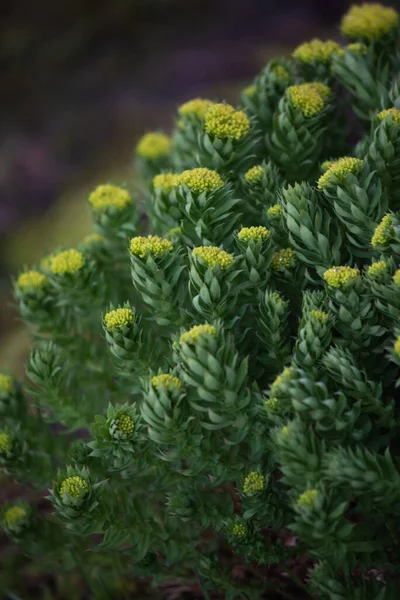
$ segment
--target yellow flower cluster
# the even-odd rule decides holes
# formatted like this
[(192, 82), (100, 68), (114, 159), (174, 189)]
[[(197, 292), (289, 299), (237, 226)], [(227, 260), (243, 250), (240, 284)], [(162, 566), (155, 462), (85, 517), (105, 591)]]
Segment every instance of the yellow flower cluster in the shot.
[(325, 160), (321, 165), (321, 171), (324, 172), (328, 171), (335, 163), (337, 161), (331, 160)]
[(181, 227), (177, 226), (179, 227), (174, 227), (169, 230), (166, 235), (167, 238), (169, 239), (173, 239), (180, 235), (182, 232), (182, 231)]
[(377, 262), (376, 262), (369, 266), (367, 270), (368, 275), (371, 279), (375, 280), (379, 278), (381, 274), (387, 272), (387, 265), (384, 260)]
[(277, 219), (281, 217), (282, 213), (282, 206), (278, 204), (275, 204), (268, 209), (267, 212), (268, 217), (272, 219)]
[(178, 175), (173, 173), (163, 173), (156, 175), (153, 179), (153, 186), (154, 190), (161, 190), (166, 192), (170, 192), (177, 186), (178, 182)]
[(82, 477), (78, 476), (72, 476), (65, 479), (62, 483), (60, 487), (60, 496), (62, 497), (66, 494), (72, 497), (79, 498), (84, 498), (88, 492), (88, 485), (86, 481)]
[(208, 324), (204, 324), (202, 325), (198, 325), (193, 327), (188, 331), (184, 332), (180, 337), (180, 344), (184, 343), (190, 345), (196, 343), (200, 337), (207, 336), (216, 337), (216, 327)]
[(26, 518), (27, 514), (26, 509), (20, 506), (12, 506), (5, 511), (3, 518), (5, 524), (9, 529), (15, 528), (21, 525)]
[(183, 104), (179, 107), (178, 112), (181, 116), (187, 117), (193, 115), (200, 119), (204, 118), (206, 111), (212, 106), (213, 102), (207, 99), (195, 98)]
[(221, 269), (225, 269), (232, 265), (234, 261), (233, 256), (225, 251), (217, 247), (211, 246), (201, 246), (193, 249), (192, 254), (194, 257), (199, 258), (210, 268), (213, 269), (218, 265)]
[(50, 268), (51, 272), (58, 275), (71, 274), (75, 273), (81, 269), (84, 266), (85, 262), (83, 254), (79, 251), (75, 249), (70, 249), (59, 253), (51, 257), (50, 262)]
[(270, 396), (271, 398), (275, 397), (279, 390), (279, 387), (283, 384), (287, 384), (290, 379), (292, 378), (293, 374), (293, 368), (289, 367), (286, 367), (279, 376), (278, 375), (272, 384), (271, 383), (270, 392)]
[(113, 208), (119, 211), (125, 210), (132, 202), (129, 192), (125, 189), (114, 185), (107, 184), (105, 185), (99, 185), (89, 196), (88, 200), (94, 212), (101, 213), (105, 212), (108, 208)]
[(336, 267), (333, 267), (325, 271), (323, 276), (326, 283), (332, 287), (339, 288), (344, 286), (355, 279), (360, 275), (360, 271), (356, 268), (352, 268), (348, 266), (340, 266)]
[(169, 155), (171, 150), (171, 140), (167, 135), (155, 132), (149, 132), (140, 139), (136, 149), (138, 155), (145, 159), (152, 160), (164, 157)]
[(256, 242), (262, 240), (268, 239), (270, 236), (270, 231), (266, 227), (260, 226), (253, 226), (251, 227), (245, 227), (240, 230), (238, 234), (238, 238), (242, 241), (247, 243), (252, 241)]
[(253, 495), (257, 493), (262, 491), (265, 487), (265, 480), (264, 476), (260, 473), (255, 471), (251, 471), (246, 477), (244, 481), (243, 488), (243, 493), (246, 495)]
[(132, 309), (128, 308), (118, 308), (107, 313), (104, 317), (104, 323), (107, 329), (119, 329), (125, 326), (129, 325), (133, 322), (134, 316)]
[(245, 525), (242, 523), (234, 523), (232, 527), (232, 532), (235, 537), (242, 538), (246, 536), (246, 530), (247, 532)]
[(173, 243), (169, 240), (156, 236), (150, 235), (146, 237), (139, 236), (131, 239), (130, 250), (133, 255), (143, 259), (149, 254), (154, 257), (157, 258), (161, 257), (173, 250)]
[(173, 376), (170, 374), (159, 374), (161, 375), (154, 376), (151, 380), (151, 385), (156, 388), (163, 388), (169, 390), (173, 390), (173, 389), (177, 390), (182, 387), (182, 383), (178, 377)]
[(364, 43), (360, 42), (355, 42), (348, 44), (346, 47), (347, 50), (355, 54), (363, 55), (367, 54), (368, 50), (368, 48)]
[(363, 160), (358, 158), (350, 157), (343, 157), (335, 161), (331, 164), (327, 170), (318, 180), (317, 184), (319, 189), (322, 190), (327, 187), (327, 186), (331, 180), (332, 175), (338, 179), (343, 182), (348, 174), (355, 174), (361, 170), (363, 166)]
[(199, 194), (212, 191), (224, 185), (224, 182), (220, 176), (216, 171), (205, 168), (195, 168), (190, 170), (186, 170), (178, 176), (177, 185), (185, 184), (192, 192)]
[(5, 373), (0, 373), (0, 393), (4, 393), (9, 394), (12, 392), (13, 386), (13, 380), (11, 376)]
[(311, 310), (310, 312), (310, 316), (311, 316), (321, 323), (325, 323), (328, 321), (329, 317), (328, 313), (318, 310)]
[(0, 431), (0, 452), (5, 453), (10, 451), (12, 446), (12, 441), (9, 434), (4, 431)]
[(394, 234), (393, 223), (393, 217), (389, 214), (383, 217), (380, 223), (376, 228), (371, 240), (371, 244), (374, 248), (380, 245), (385, 245), (390, 237)]
[(378, 120), (382, 121), (390, 116), (396, 125), (400, 125), (400, 110), (396, 108), (392, 107), (392, 108), (387, 109), (380, 112), (377, 116)]
[(399, 336), (396, 341), (393, 347), (394, 352), (396, 355), (396, 356), (400, 357), (400, 336)]
[(279, 402), (277, 398), (275, 397), (269, 397), (265, 402), (266, 407), (270, 410), (274, 412), (276, 412), (277, 411), (279, 406)]
[(90, 246), (95, 245), (104, 241), (105, 241), (105, 239), (102, 235), (95, 233), (91, 233), (84, 237), (83, 242), (84, 245)]
[(42, 288), (46, 286), (48, 282), (47, 276), (37, 271), (32, 270), (20, 274), (18, 278), (16, 283), (18, 288), (24, 291), (30, 290), (37, 290)]
[(330, 93), (330, 88), (322, 83), (316, 82), (311, 83), (307, 83), (291, 86), (287, 90), (288, 96), (294, 107), (302, 111), (303, 115), (306, 117), (311, 117), (320, 113), (324, 108)]
[(396, 286), (396, 287), (400, 287), (400, 269), (397, 269), (393, 276), (393, 281)]
[(315, 504), (317, 498), (319, 494), (319, 491), (315, 489), (309, 489), (311, 490), (307, 490), (300, 495), (296, 503), (297, 507), (302, 508), (312, 508)]
[(261, 165), (257, 165), (251, 168), (246, 172), (244, 177), (246, 182), (250, 184), (260, 182), (262, 179), (266, 168)]
[(128, 437), (129, 436), (133, 433), (135, 425), (134, 422), (130, 416), (126, 415), (122, 415), (122, 416), (116, 419), (117, 425), (117, 430), (122, 433), (126, 436)]
[(286, 68), (281, 65), (277, 65), (271, 68), (271, 72), (275, 74), (277, 78), (283, 82), (288, 82), (290, 78), (290, 75)]
[(279, 271), (285, 269), (290, 269), (294, 267), (296, 263), (296, 256), (294, 252), (291, 248), (286, 248), (280, 250), (274, 254), (271, 264), (271, 268), (275, 271)]
[(205, 128), (208, 133), (220, 138), (226, 138), (234, 140), (238, 140), (244, 137), (250, 130), (250, 120), (244, 112), (235, 110), (231, 105), (220, 103), (211, 105), (205, 114)]
[(309, 42), (303, 43), (296, 48), (293, 53), (293, 57), (303, 63), (310, 63), (314, 61), (321, 63), (329, 63), (332, 57), (332, 55), (337, 54), (342, 52), (340, 45), (334, 41), (331, 40), (323, 41), (319, 39), (314, 39)]
[(257, 90), (256, 85), (252, 84), (243, 89), (242, 92), (245, 96), (251, 97), (254, 96)]
[(369, 41), (377, 40), (389, 33), (397, 27), (399, 23), (399, 15), (396, 10), (377, 3), (353, 5), (344, 16), (341, 23), (341, 31), (344, 36), (351, 38), (363, 38)]

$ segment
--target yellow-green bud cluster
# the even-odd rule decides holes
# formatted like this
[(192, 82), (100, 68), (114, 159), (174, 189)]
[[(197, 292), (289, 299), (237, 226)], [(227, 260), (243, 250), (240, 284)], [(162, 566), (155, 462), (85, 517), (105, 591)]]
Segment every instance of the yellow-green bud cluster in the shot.
[(242, 538), (246, 536), (247, 530), (244, 524), (242, 523), (234, 523), (232, 527), (232, 534), (236, 537), (238, 538)]
[(319, 491), (315, 489), (309, 489), (311, 490), (307, 490), (300, 495), (297, 500), (296, 505), (299, 508), (312, 508), (315, 504), (316, 501), (319, 494)]
[(251, 227), (245, 227), (240, 230), (238, 234), (238, 238), (242, 241), (248, 243), (253, 241), (256, 242), (270, 238), (270, 231), (266, 227), (262, 226), (253, 226)]
[(104, 324), (108, 330), (115, 329), (119, 329), (125, 326), (129, 325), (133, 322), (134, 316), (132, 309), (128, 308), (118, 308), (107, 313), (104, 317)]
[(180, 337), (180, 344), (184, 343), (190, 345), (195, 344), (200, 337), (207, 336), (216, 337), (216, 327), (208, 324), (203, 324), (201, 325), (197, 325), (193, 327), (188, 331), (183, 333)]
[(290, 73), (288, 72), (286, 68), (281, 65), (275, 65), (275, 66), (271, 68), (271, 72), (275, 74), (278, 79), (285, 83), (289, 81), (290, 77)]
[(387, 265), (384, 261), (380, 261), (374, 263), (368, 267), (367, 272), (369, 277), (374, 280), (378, 279), (382, 274), (387, 272)]
[(379, 121), (383, 121), (385, 119), (389, 117), (391, 117), (393, 121), (396, 125), (400, 125), (400, 110), (396, 108), (393, 107), (382, 111), (378, 113), (377, 118)]
[(212, 106), (213, 102), (207, 99), (195, 98), (181, 105), (178, 109), (178, 113), (182, 116), (187, 117), (193, 115), (200, 119), (204, 118), (206, 111)]
[(328, 171), (335, 163), (337, 161), (331, 160), (325, 160), (321, 165), (321, 171), (324, 172)]
[(360, 271), (356, 268), (352, 268), (349, 266), (340, 266), (336, 267), (333, 267), (325, 271), (323, 276), (325, 281), (329, 286), (337, 288), (341, 288), (353, 281), (360, 275)]
[(271, 397), (266, 400), (265, 401), (265, 405), (270, 411), (277, 412), (279, 408), (279, 402), (277, 398), (275, 397)]
[(330, 88), (327, 86), (319, 82), (314, 82), (291, 86), (287, 89), (287, 93), (290, 100), (294, 107), (299, 109), (305, 117), (311, 117), (317, 115), (323, 110), (330, 95)]
[(303, 43), (296, 48), (293, 53), (293, 57), (303, 63), (310, 63), (314, 61), (321, 63), (329, 63), (333, 55), (343, 52), (340, 45), (334, 41), (331, 40), (323, 41), (319, 39), (314, 39), (309, 42)]
[(86, 246), (91, 246), (96, 245), (105, 241), (105, 239), (102, 235), (95, 233), (91, 233), (84, 237), (83, 242)]
[(281, 374), (277, 376), (273, 383), (271, 384), (270, 391), (270, 397), (273, 398), (279, 393), (279, 389), (282, 385), (287, 384), (289, 380), (293, 377), (293, 367), (286, 367)]
[(286, 269), (290, 269), (294, 267), (296, 263), (296, 256), (294, 252), (291, 248), (286, 248), (280, 250), (274, 254), (271, 264), (272, 270), (276, 271), (280, 271)]
[(116, 425), (117, 430), (125, 436), (127, 437), (131, 436), (134, 430), (135, 425), (134, 422), (130, 416), (126, 415), (121, 415), (119, 418), (115, 419)]
[(11, 376), (5, 373), (0, 373), (0, 393), (5, 394), (9, 394), (12, 392), (13, 388), (13, 380)]
[(380, 245), (385, 245), (390, 237), (394, 234), (393, 223), (393, 217), (389, 214), (383, 217), (380, 223), (376, 228), (371, 240), (371, 244), (374, 248)]
[(51, 272), (57, 275), (73, 274), (80, 270), (84, 266), (85, 262), (83, 254), (79, 251), (75, 249), (70, 249), (61, 252), (51, 257), (50, 262), (50, 268)]
[(394, 346), (393, 347), (394, 352), (396, 356), (400, 358), (400, 335), (395, 342)]
[(393, 276), (393, 281), (396, 286), (400, 288), (400, 269), (397, 269)]
[(11, 530), (20, 528), (19, 527), (23, 524), (27, 517), (27, 511), (24, 507), (15, 505), (9, 508), (4, 512), (3, 519), (5, 526)]
[(166, 192), (170, 192), (177, 186), (178, 182), (178, 175), (173, 173), (163, 173), (156, 175), (153, 179), (153, 186), (154, 190), (161, 190)]
[(192, 254), (194, 257), (199, 258), (210, 268), (213, 269), (218, 265), (220, 269), (225, 269), (232, 265), (234, 261), (233, 256), (225, 251), (213, 246), (201, 246), (193, 249)]
[(114, 208), (118, 211), (122, 211), (128, 207), (132, 202), (129, 192), (127, 190), (117, 186), (108, 184), (98, 186), (89, 196), (88, 200), (94, 212), (101, 213), (110, 208)]
[(253, 495), (264, 490), (265, 486), (265, 480), (264, 476), (260, 473), (255, 471), (251, 471), (246, 477), (244, 481), (243, 488), (243, 493), (246, 495)]
[(243, 89), (242, 92), (245, 96), (250, 97), (254, 96), (257, 90), (256, 85), (252, 84)]
[(205, 113), (205, 128), (208, 133), (220, 138), (227, 138), (233, 140), (238, 140), (244, 137), (250, 130), (250, 121), (246, 114), (242, 111), (235, 110), (231, 105), (220, 103), (216, 104), (212, 104)]
[(185, 184), (192, 192), (199, 194), (206, 192), (210, 192), (224, 185), (224, 182), (220, 176), (216, 171), (205, 168), (196, 168), (185, 171), (178, 176), (177, 185)]
[(10, 436), (7, 432), (3, 431), (0, 431), (0, 451), (1, 453), (5, 453), (10, 451), (12, 447), (12, 440)]
[(139, 141), (136, 150), (138, 155), (145, 159), (152, 160), (168, 156), (171, 150), (171, 140), (167, 135), (155, 132), (149, 132), (142, 137)]
[(362, 38), (371, 41), (377, 40), (390, 33), (399, 25), (399, 15), (396, 10), (377, 3), (353, 5), (344, 16), (341, 23), (341, 31), (344, 36), (351, 38)]
[(154, 376), (151, 380), (151, 385), (156, 388), (163, 388), (169, 390), (177, 390), (182, 387), (182, 383), (178, 377), (173, 376), (170, 374), (159, 374), (161, 375)]
[(257, 183), (261, 181), (265, 172), (265, 167), (261, 165), (256, 165), (248, 170), (245, 174), (245, 181), (249, 184)]
[(327, 186), (331, 179), (332, 175), (336, 177), (339, 181), (344, 181), (347, 175), (351, 173), (354, 174), (358, 173), (363, 167), (363, 160), (358, 158), (350, 157), (343, 157), (333, 162), (326, 171), (319, 179), (317, 184), (319, 189), (322, 190)]
[(150, 235), (146, 237), (139, 236), (131, 239), (130, 246), (130, 250), (133, 255), (143, 259), (149, 254), (155, 258), (159, 258), (172, 251), (173, 247), (173, 243), (169, 240), (156, 236)]
[(174, 227), (169, 230), (166, 235), (167, 238), (172, 240), (181, 235), (182, 231), (181, 227), (177, 226), (179, 227)]
[(329, 314), (323, 311), (317, 310), (311, 310), (309, 315), (321, 323), (325, 323), (327, 322), (329, 318)]
[(275, 204), (268, 209), (267, 212), (268, 217), (272, 219), (276, 219), (281, 218), (282, 214), (282, 206), (278, 204)]
[(89, 490), (86, 480), (79, 476), (72, 476), (65, 479), (61, 484), (59, 493), (61, 498), (66, 494), (67, 495), (74, 498), (84, 498), (87, 494)]
[(17, 286), (20, 290), (24, 291), (33, 290), (38, 290), (43, 288), (47, 285), (48, 281), (47, 276), (40, 272), (32, 270), (20, 274), (17, 280)]
[(367, 54), (368, 50), (368, 48), (364, 43), (360, 42), (355, 42), (348, 44), (346, 47), (347, 50), (355, 54), (362, 55), (363, 55)]

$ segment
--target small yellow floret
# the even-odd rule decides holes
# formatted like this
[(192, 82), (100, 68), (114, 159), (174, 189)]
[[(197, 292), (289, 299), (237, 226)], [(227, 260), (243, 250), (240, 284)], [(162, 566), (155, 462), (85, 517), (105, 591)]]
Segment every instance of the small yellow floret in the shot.
[(224, 182), (220, 176), (216, 171), (205, 168), (196, 168), (185, 171), (178, 176), (177, 185), (185, 184), (191, 191), (200, 194), (204, 192), (210, 192), (224, 185)]
[(290, 74), (287, 70), (286, 68), (281, 65), (277, 65), (271, 68), (271, 72), (275, 74), (277, 78), (283, 82), (288, 82), (290, 78)]
[(214, 104), (205, 112), (205, 128), (207, 132), (217, 137), (238, 140), (244, 137), (250, 131), (250, 121), (246, 114), (242, 111), (235, 110), (231, 105), (220, 103), (218, 104)]
[(279, 394), (279, 388), (283, 385), (287, 384), (293, 376), (293, 367), (286, 367), (279, 376), (278, 375), (271, 385), (270, 390), (270, 397), (272, 398)]
[(277, 219), (281, 217), (282, 215), (282, 206), (278, 204), (275, 204), (268, 209), (267, 212), (268, 217), (272, 219)]
[(215, 337), (216, 335), (216, 327), (208, 324), (204, 324), (202, 325), (198, 325), (193, 327), (188, 331), (184, 332), (180, 337), (180, 344), (184, 343), (189, 345), (194, 344), (198, 341), (198, 339), (204, 336), (208, 336)]
[(306, 117), (314, 116), (320, 113), (323, 109), (330, 94), (330, 88), (322, 83), (316, 82), (290, 86), (287, 90), (288, 96), (294, 107), (302, 111), (303, 115)]
[(72, 497), (77, 498), (84, 498), (87, 494), (89, 489), (86, 480), (79, 476), (72, 476), (65, 479), (61, 484), (59, 493), (62, 498), (65, 494)]
[(349, 266), (339, 266), (337, 267), (333, 267), (325, 271), (323, 275), (324, 279), (328, 285), (332, 286), (330, 287), (340, 288), (344, 286), (348, 283), (353, 281), (360, 275), (360, 271), (356, 268), (352, 268)]
[(151, 379), (151, 385), (156, 388), (163, 388), (169, 390), (173, 390), (173, 389), (177, 390), (182, 387), (182, 383), (178, 377), (173, 376), (170, 374), (163, 374), (155, 376)]
[(276, 271), (280, 271), (286, 269), (290, 269), (294, 267), (296, 263), (296, 256), (294, 252), (291, 248), (287, 248), (280, 250), (274, 254), (271, 265), (272, 270)]
[(323, 311), (317, 310), (311, 310), (310, 312), (310, 316), (311, 316), (321, 323), (325, 323), (327, 322), (329, 318), (329, 314)]
[(258, 472), (254, 471), (249, 473), (246, 477), (244, 481), (243, 488), (243, 493), (246, 495), (253, 495), (264, 490), (265, 486), (265, 479), (263, 475)]
[(363, 160), (358, 158), (350, 157), (343, 157), (335, 161), (331, 164), (328, 169), (319, 179), (317, 183), (319, 189), (321, 190), (325, 188), (331, 180), (332, 175), (333, 176), (340, 181), (343, 182), (348, 174), (356, 174), (362, 169), (363, 165)]
[(139, 236), (131, 239), (130, 250), (133, 255), (145, 259), (148, 254), (155, 258), (159, 258), (172, 251), (173, 247), (173, 243), (169, 240), (156, 236), (150, 235), (146, 237), (141, 237)]
[(116, 419), (117, 426), (117, 430), (122, 433), (126, 436), (128, 437), (129, 436), (133, 433), (135, 425), (134, 422), (130, 416), (127, 415), (123, 415)]
[(399, 15), (396, 10), (377, 3), (353, 5), (344, 16), (341, 23), (341, 31), (344, 36), (351, 38), (362, 38), (371, 41), (377, 40), (389, 33), (397, 27), (399, 22)]
[(325, 160), (321, 165), (321, 171), (324, 172), (328, 171), (335, 163), (337, 161), (331, 160)]
[(346, 48), (349, 51), (355, 54), (363, 55), (367, 54), (368, 50), (368, 48), (364, 43), (360, 42), (355, 42), (347, 45)]
[(13, 380), (11, 376), (7, 374), (3, 373), (0, 373), (0, 393), (4, 393), (9, 394), (12, 392), (13, 386)]
[(393, 122), (397, 125), (400, 125), (400, 110), (396, 108), (392, 107), (392, 108), (387, 109), (380, 112), (377, 116), (378, 120), (382, 121), (387, 118), (391, 117)]
[(9, 529), (17, 528), (23, 523), (27, 516), (27, 512), (26, 509), (20, 506), (15, 506), (8, 508), (5, 512), (3, 517), (4, 523)]
[(156, 175), (153, 179), (153, 184), (154, 190), (161, 190), (167, 192), (171, 192), (178, 184), (178, 175), (173, 173), (163, 173)]
[(341, 49), (340, 45), (331, 40), (323, 41), (318, 39), (314, 39), (309, 42), (303, 43), (296, 48), (293, 53), (293, 57), (303, 63), (310, 63), (314, 61), (321, 63), (329, 63), (333, 55), (340, 53)]
[(84, 257), (82, 253), (75, 249), (70, 249), (57, 254), (51, 258), (50, 266), (50, 270), (55, 274), (61, 275), (66, 274), (72, 274), (80, 270), (84, 266), (85, 262)]
[(399, 336), (396, 341), (393, 348), (395, 354), (399, 357), (400, 357), (400, 336)]
[(235, 523), (232, 527), (232, 532), (235, 537), (242, 538), (246, 536), (246, 532), (247, 532), (245, 525), (241, 523)]
[(254, 96), (257, 90), (256, 85), (252, 84), (246, 87), (242, 90), (242, 94), (248, 97), (250, 97)]
[(0, 431), (0, 451), (1, 453), (5, 453), (10, 451), (12, 447), (12, 441), (9, 434), (4, 431)]
[(375, 247), (386, 244), (391, 236), (394, 235), (393, 220), (392, 216), (389, 214), (383, 217), (380, 223), (376, 228), (372, 237), (371, 242), (371, 246)]
[(102, 235), (101, 235), (97, 233), (91, 233), (84, 237), (83, 242), (84, 245), (90, 246), (98, 244), (106, 240), (105, 239)]
[(297, 507), (302, 508), (312, 508), (315, 504), (317, 498), (319, 494), (319, 491), (315, 489), (310, 489), (312, 490), (307, 490), (300, 495), (296, 503)]
[(398, 269), (393, 276), (393, 281), (396, 286), (396, 287), (400, 287), (400, 269)]
[(136, 149), (138, 155), (146, 159), (152, 160), (163, 157), (168, 156), (171, 150), (171, 140), (167, 135), (155, 132), (149, 132), (140, 139)]
[(260, 182), (262, 179), (265, 171), (265, 167), (261, 165), (257, 165), (251, 168), (246, 172), (244, 177), (246, 182), (250, 184)]
[(225, 269), (232, 265), (234, 261), (233, 256), (225, 251), (213, 246), (201, 246), (193, 249), (192, 254), (194, 256), (201, 259), (209, 268), (214, 269), (218, 265), (220, 269)]
[(107, 329), (119, 329), (125, 326), (129, 325), (133, 322), (134, 316), (132, 309), (128, 308), (118, 308), (107, 313), (104, 317), (104, 323)]
[(369, 266), (367, 270), (367, 272), (370, 278), (374, 280), (378, 279), (382, 274), (387, 272), (387, 265), (384, 260), (377, 262), (376, 262)]
[(200, 98), (195, 98), (181, 105), (178, 109), (178, 113), (183, 116), (188, 117), (192, 115), (200, 119), (204, 118), (206, 111), (212, 106), (213, 102), (209, 100)]
[(266, 227), (260, 226), (254, 226), (250, 227), (245, 227), (240, 230), (238, 234), (238, 238), (242, 241), (247, 243), (253, 241), (255, 242), (268, 239), (270, 236), (270, 231)]
[(37, 271), (29, 271), (20, 274), (17, 280), (17, 287), (23, 291), (32, 290), (37, 290), (45, 287), (48, 282), (47, 276)]
[(117, 186), (107, 184), (98, 186), (89, 196), (88, 200), (94, 212), (100, 213), (105, 212), (108, 208), (113, 208), (119, 211), (126, 209), (132, 202), (129, 192), (127, 190)]

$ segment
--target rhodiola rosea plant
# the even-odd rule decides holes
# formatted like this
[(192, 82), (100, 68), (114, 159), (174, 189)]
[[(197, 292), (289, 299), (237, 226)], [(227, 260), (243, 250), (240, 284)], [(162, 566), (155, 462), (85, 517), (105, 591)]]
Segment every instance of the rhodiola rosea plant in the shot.
[(332, 600), (398, 599), (400, 558), (400, 486), (398, 385), (400, 360), (400, 145), (399, 14), (393, 9), (377, 4), (354, 5), (342, 19), (341, 32), (349, 44), (314, 39), (296, 48), (290, 57), (270, 61), (240, 96), (239, 107), (198, 97), (179, 106), (173, 133), (149, 132), (137, 145), (137, 167), (145, 184), (140, 193), (107, 182), (97, 187), (87, 199), (93, 215), (93, 232), (76, 248), (57, 248), (38, 265), (20, 274), (14, 284), (22, 318), (31, 328), (33, 345), (26, 371), (30, 382), (24, 390), (8, 373), (0, 376), (0, 465), (19, 482), (50, 489), (48, 497), (55, 509), (52, 515), (40, 515), (24, 502), (2, 507), (2, 526), (29, 553), (66, 572), (82, 564), (97, 596), (103, 597), (97, 579), (150, 578), (155, 585), (172, 580), (208, 597), (269, 597), (274, 590), (289, 598), (290, 581), (310, 597)]

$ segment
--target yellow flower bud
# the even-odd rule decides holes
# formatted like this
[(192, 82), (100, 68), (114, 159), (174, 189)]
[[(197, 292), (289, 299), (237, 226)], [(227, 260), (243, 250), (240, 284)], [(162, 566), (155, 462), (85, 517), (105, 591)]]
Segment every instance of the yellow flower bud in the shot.
[(218, 265), (221, 269), (225, 269), (232, 265), (234, 260), (232, 255), (222, 250), (217, 247), (209, 246), (201, 246), (193, 249), (192, 254), (194, 256), (201, 259), (209, 268), (214, 269)]
[(348, 266), (340, 266), (336, 267), (333, 267), (325, 271), (323, 276), (325, 281), (329, 286), (337, 288), (341, 288), (353, 281), (360, 275), (360, 271), (356, 268), (352, 268)]
[(59, 253), (54, 256), (50, 259), (50, 268), (51, 272), (58, 275), (71, 274), (75, 273), (81, 269), (82, 269), (85, 263), (84, 257), (82, 253), (75, 249), (71, 249)]
[(208, 336), (215, 337), (216, 335), (216, 327), (208, 324), (204, 324), (202, 325), (198, 325), (193, 327), (188, 331), (184, 332), (180, 337), (180, 344), (184, 343), (190, 345), (195, 344), (200, 338), (204, 336)]
[(244, 137), (250, 131), (250, 121), (246, 114), (242, 111), (237, 111), (230, 105), (220, 103), (222, 104), (214, 104), (205, 112), (205, 128), (207, 132), (217, 137), (238, 140)]
[(169, 390), (173, 390), (173, 389), (177, 390), (182, 387), (182, 383), (178, 377), (173, 376), (169, 374), (159, 374), (161, 375), (154, 376), (151, 380), (151, 385), (156, 388), (163, 388)]
[(119, 329), (125, 326), (129, 325), (133, 322), (134, 316), (132, 309), (128, 308), (118, 308), (107, 313), (104, 317), (104, 324), (108, 330), (115, 329)]
[(169, 240), (164, 239), (157, 236), (150, 235), (146, 237), (139, 236), (131, 239), (130, 250), (133, 255), (144, 259), (148, 254), (155, 258), (161, 257), (172, 251), (173, 247), (173, 243)]
[(171, 150), (171, 141), (169, 137), (164, 134), (155, 132), (151, 132), (146, 134), (140, 139), (136, 149), (138, 155), (145, 159), (152, 160), (168, 156)]
[(363, 160), (352, 157), (344, 157), (332, 162), (326, 171), (319, 179), (317, 183), (319, 189), (321, 190), (325, 189), (331, 180), (331, 176), (335, 176), (339, 181), (344, 182), (349, 173), (356, 174), (363, 168)]
[(362, 38), (371, 41), (377, 40), (393, 31), (398, 26), (399, 20), (399, 15), (396, 10), (377, 3), (353, 5), (344, 16), (341, 23), (341, 31), (344, 36), (351, 38)]
[(88, 200), (94, 212), (98, 213), (102, 213), (111, 208), (121, 211), (125, 210), (128, 206), (132, 204), (132, 200), (128, 191), (127, 190), (117, 186), (107, 184), (98, 186), (89, 196)]
[(199, 194), (206, 192), (210, 192), (224, 185), (224, 182), (216, 171), (205, 168), (195, 168), (190, 170), (185, 171), (178, 176), (177, 185), (185, 184), (192, 192)]

